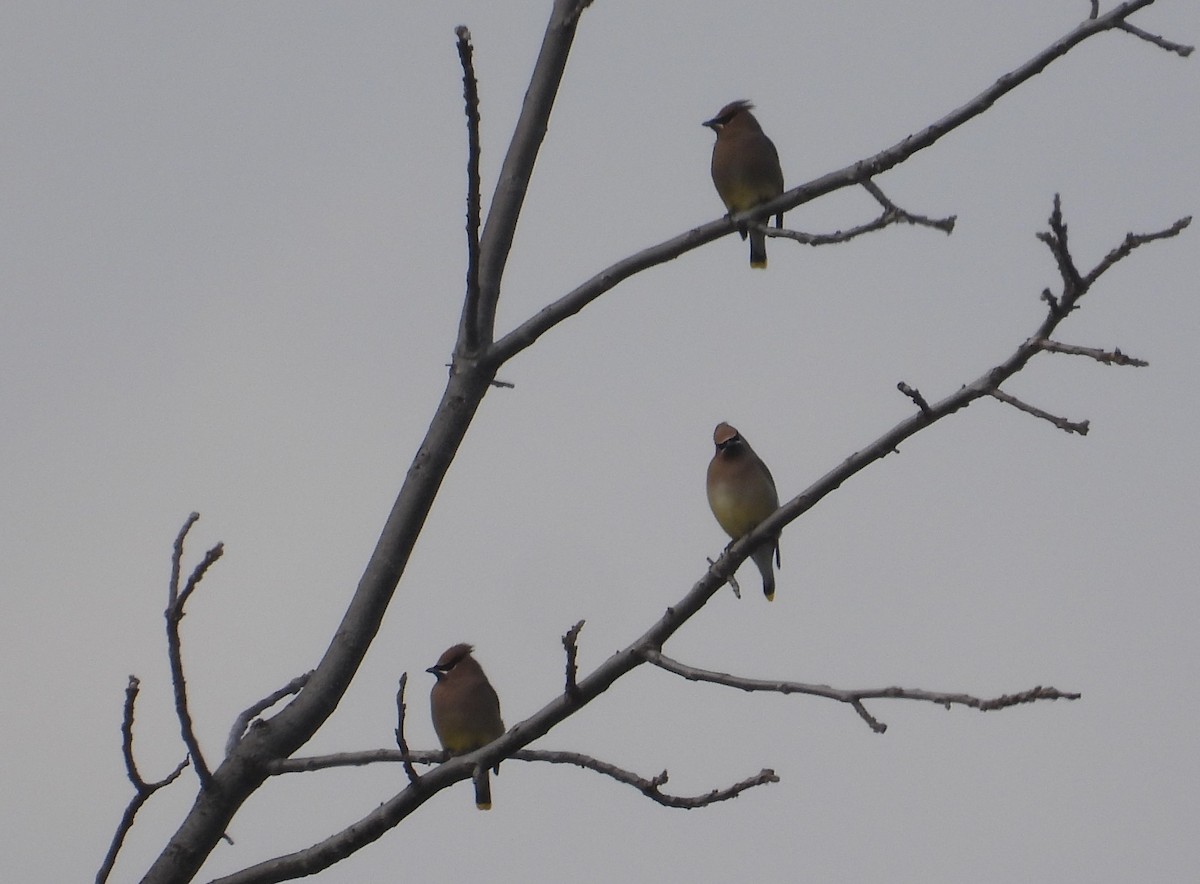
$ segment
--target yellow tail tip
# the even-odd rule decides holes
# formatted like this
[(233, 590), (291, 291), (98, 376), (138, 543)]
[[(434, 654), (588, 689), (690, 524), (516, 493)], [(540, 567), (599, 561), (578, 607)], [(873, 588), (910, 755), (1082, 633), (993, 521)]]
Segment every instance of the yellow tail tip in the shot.
[(491, 802), (483, 803), (477, 803), (477, 809), (483, 811), (487, 811), (492, 809), (492, 805)]
[(754, 269), (766, 269), (767, 265), (767, 261), (765, 259), (761, 261), (751, 261), (750, 266)]

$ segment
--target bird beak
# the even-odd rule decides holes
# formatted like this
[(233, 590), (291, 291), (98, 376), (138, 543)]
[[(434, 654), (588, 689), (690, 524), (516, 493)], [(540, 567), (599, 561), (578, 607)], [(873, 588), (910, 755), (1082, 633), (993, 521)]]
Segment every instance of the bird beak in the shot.
[(712, 128), (715, 132), (717, 125), (717, 121), (715, 118), (707, 121), (704, 121), (701, 125), (705, 127)]
[(432, 666), (424, 670), (428, 673), (435, 675), (435, 677), (440, 673), (436, 666)]

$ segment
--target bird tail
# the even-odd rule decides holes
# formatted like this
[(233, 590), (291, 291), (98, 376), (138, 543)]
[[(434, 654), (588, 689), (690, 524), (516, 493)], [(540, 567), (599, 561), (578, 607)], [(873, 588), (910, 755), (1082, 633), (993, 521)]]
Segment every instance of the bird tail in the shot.
[(476, 802), (477, 809), (482, 810), (490, 810), (492, 806), (492, 801), (489, 772), (487, 768), (479, 768), (476, 773), (474, 779)]
[(775, 593), (775, 577), (772, 565), (772, 559), (778, 556), (778, 543), (770, 543), (759, 547), (752, 555), (755, 564), (762, 575), (763, 585), (763, 591), (768, 601), (773, 601)]
[(767, 266), (767, 259), (765, 243), (766, 238), (763, 232), (752, 229), (749, 231), (750, 251), (750, 266), (753, 268), (765, 269)]

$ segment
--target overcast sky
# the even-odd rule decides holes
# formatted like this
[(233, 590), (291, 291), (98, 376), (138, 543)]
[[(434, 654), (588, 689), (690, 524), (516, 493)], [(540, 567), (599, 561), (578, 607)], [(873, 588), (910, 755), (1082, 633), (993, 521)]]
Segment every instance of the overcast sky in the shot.
[[(0, 5), (0, 574), (4, 864), (9, 881), (90, 881), (132, 790), (121, 765), (119, 723), (127, 675), (142, 678), (135, 743), (145, 777), (160, 778), (181, 758), (161, 629), (172, 541), (190, 510), (200, 511), (187, 561), (220, 539), (227, 552), (192, 600), (183, 634), (198, 737), (215, 763), (235, 714), (317, 662), (345, 608), (444, 385), (463, 290), (465, 137), (454, 25), (471, 27), (482, 101), (484, 190), (490, 193), (540, 42), (550, 2), (6, 2)], [(877, 736), (846, 706), (803, 696), (748, 695), (641, 669), (536, 745), (585, 752), (648, 776), (669, 769), (668, 791), (693, 796), (772, 767), (782, 781), (702, 811), (665, 810), (615, 781), (567, 768), (506, 761), (494, 783), (495, 810), (476, 813), (467, 783), (442, 792), (399, 828), (322, 877), (327, 881), (1182, 882), (1200, 865), (1200, 754), (1195, 750), (1198, 596), (1197, 230), (1138, 252), (1102, 280), (1057, 335), (1071, 344), (1120, 349), (1151, 362), (1139, 370), (1047, 353), (1007, 389), (1092, 431), (1075, 437), (998, 402), (979, 401), (866, 470), (784, 532), (777, 600), (723, 591), (665, 649), (697, 667), (851, 687), (899, 685), (990, 696), (1049, 684), (1084, 697), (985, 714), (896, 701), (868, 704), (890, 729)], [(749, 270), (745, 244), (730, 236), (624, 283), (505, 367), (474, 422), (357, 682), (305, 754), (392, 746), (396, 678), (410, 672), (409, 741), (433, 749), (424, 669), (455, 641), (473, 641), (512, 726), (562, 689), (561, 633), (580, 618), (583, 672), (633, 639), (693, 584), (726, 541), (704, 502), (703, 478), (717, 421), (735, 423), (767, 462), (787, 499), (912, 412), (898, 380), (938, 399), (1006, 357), (1043, 319), (1042, 289), (1060, 285), (1051, 255), (1035, 238), (1060, 192), (1077, 261), (1087, 270), (1130, 231), (1156, 230), (1200, 209), (1200, 67), (1124, 33), (1089, 40), (985, 114), (878, 180), (887, 194), (914, 213), (959, 216), (953, 236), (911, 227), (819, 249), (772, 239), (767, 272)], [(748, 97), (778, 148), (789, 187), (877, 152), (955, 108), (1077, 24), (1088, 2), (597, 2), (584, 15), (510, 258), (498, 320), (502, 332), (615, 260), (722, 214), (707, 171), (713, 134), (699, 125), (729, 100)], [(243, 808), (200, 880), (304, 847), (366, 814), (405, 785), (398, 767), (280, 777)], [(146, 807), (112, 880), (137, 880), (187, 810), (196, 784), (188, 774)], [(865, 193), (844, 193), (788, 214), (790, 228), (825, 233), (869, 220), (876, 206)], [(1162, 0), (1133, 21), (1184, 44), (1200, 41), (1200, 5)]]

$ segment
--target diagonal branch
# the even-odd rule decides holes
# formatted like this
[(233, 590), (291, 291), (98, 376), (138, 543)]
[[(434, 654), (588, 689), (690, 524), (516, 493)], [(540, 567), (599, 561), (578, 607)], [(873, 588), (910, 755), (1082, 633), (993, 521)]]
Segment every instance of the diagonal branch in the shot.
[(821, 196), (849, 186), (861, 186), (939, 140), (945, 135), (989, 109), (993, 104), (1089, 38), (1119, 26), (1130, 15), (1155, 0), (1128, 0), (1102, 15), (1086, 20), (1023, 64), (1003, 76), (973, 98), (924, 129), (870, 156), (785, 192), (781, 196), (750, 211), (731, 217), (723, 217), (685, 232), (610, 265), (552, 303), (495, 342), (489, 354), (490, 363), (497, 366), (533, 344), (544, 333), (584, 309), (588, 304), (636, 273), (675, 258), (732, 232), (738, 223), (751, 224), (812, 201)]
[(183, 670), (180, 629), (186, 603), (207, 571), (223, 555), (223, 544), (218, 543), (208, 551), (189, 577), (183, 589), (179, 590), (179, 580), (185, 537), (199, 517), (199, 513), (192, 512), (189, 516), (176, 538), (173, 553), (171, 579), (168, 596), (168, 606), (164, 614), (167, 626), (168, 654), (177, 715), (180, 725), (182, 738), (192, 759), (193, 765), (202, 788), (207, 788), (211, 780), (211, 773), (204, 759), (195, 734), (188, 705), (186, 683)]
[(1038, 686), (1026, 691), (990, 699), (982, 699), (960, 692), (937, 692), (897, 687), (866, 689), (841, 689), (828, 686), (790, 681), (753, 679), (690, 666), (667, 657), (657, 650), (649, 649), (642, 653), (646, 661), (688, 680), (714, 683), (750, 692), (772, 692), (784, 694), (800, 694), (831, 699), (851, 705), (875, 733), (884, 733), (888, 726), (867, 712), (862, 700), (883, 698), (913, 700), (934, 703), (948, 709), (954, 704), (983, 711), (991, 711), (1040, 700), (1078, 700), (1082, 694), (1063, 692), (1051, 687)]
[(286, 697), (298, 693), (307, 682), (313, 672), (309, 671), (289, 681), (286, 685), (267, 696), (256, 702), (237, 716), (227, 739), (225, 750), (226, 757), (233, 752), (250, 726), (252, 720), (257, 716)]
[(489, 209), (481, 242), (480, 265), (479, 340), (481, 346), (491, 345), (502, 277), (510, 251), (520, 212), (527, 192), (538, 153), (547, 131), (550, 116), (582, 11), (590, 4), (590, 0), (555, 0), (539, 54)]
[(1073, 422), (1067, 419), (1050, 413), (1029, 404), (999, 389), (990, 391), (991, 396), (1024, 412), (1049, 422), (1069, 434), (1074, 433), (1081, 435), (1087, 435), (1089, 428), (1089, 421)]

